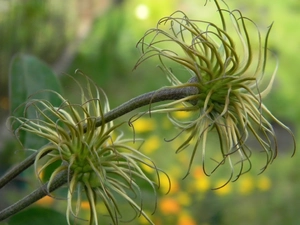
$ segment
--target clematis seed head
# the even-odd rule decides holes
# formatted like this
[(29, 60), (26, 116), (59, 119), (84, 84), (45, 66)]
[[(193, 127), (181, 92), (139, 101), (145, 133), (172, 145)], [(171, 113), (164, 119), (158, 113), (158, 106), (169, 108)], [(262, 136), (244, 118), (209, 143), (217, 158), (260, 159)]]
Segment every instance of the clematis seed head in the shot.
[[(235, 180), (242, 174), (250, 170), (252, 166), (250, 157), (253, 150), (248, 143), (249, 136), (254, 137), (265, 157), (266, 161), (261, 169), (263, 172), (276, 157), (278, 150), (278, 138), (271, 123), (275, 122), (290, 134), (294, 142), (294, 152), (296, 148), (294, 136), (290, 129), (277, 119), (264, 104), (263, 100), (270, 91), (276, 74), (278, 65), (275, 66), (272, 74), (266, 74), (266, 66), (270, 59), (268, 55), (268, 42), (272, 24), (268, 28), (264, 37), (256, 24), (250, 19), (246, 17), (238, 10), (231, 10), (223, 1), (213, 0), (216, 7), (216, 15), (219, 19), (219, 23), (198, 19), (191, 19), (183, 11), (177, 11), (170, 15), (159, 20), (156, 27), (147, 31), (138, 44), (143, 54), (135, 65), (137, 66), (150, 59), (157, 58), (160, 67), (166, 75), (172, 87), (197, 89), (189, 96), (182, 99), (160, 105), (152, 108), (151, 113), (167, 113), (169, 119), (173, 125), (181, 130), (179, 134), (187, 134), (185, 140), (176, 151), (179, 152), (193, 145), (187, 175), (196, 156), (196, 152), (200, 151), (203, 170), (208, 176), (214, 172), (229, 165), (230, 173), (228, 181)], [(189, 111), (191, 116), (181, 121), (172, 115), (178, 111)], [(207, 155), (212, 155), (214, 167), (207, 169)], [(208, 140), (212, 138), (214, 143), (218, 143), (218, 148), (208, 145)], [(178, 69), (178, 65), (186, 70)], [(171, 69), (173, 65), (177, 70)], [(218, 149), (217, 153), (214, 149)]]

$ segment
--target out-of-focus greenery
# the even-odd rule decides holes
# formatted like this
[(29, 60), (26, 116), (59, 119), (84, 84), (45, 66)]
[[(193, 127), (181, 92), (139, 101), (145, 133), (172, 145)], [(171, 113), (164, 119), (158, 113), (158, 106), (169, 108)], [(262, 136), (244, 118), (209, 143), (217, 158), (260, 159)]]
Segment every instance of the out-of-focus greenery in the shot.
[[(199, 225), (230, 224), (298, 224), (300, 220), (299, 210), (300, 186), (300, 175), (298, 169), (299, 153), (290, 159), (290, 141), (279, 129), (280, 143), (280, 153), (272, 165), (262, 175), (257, 175), (262, 164), (258, 151), (253, 156), (253, 170), (243, 176), (237, 181), (217, 190), (211, 190), (222, 185), (226, 179), (226, 172), (207, 177), (203, 174), (200, 164), (194, 166), (190, 175), (182, 181), (185, 175), (189, 158), (188, 151), (175, 154), (178, 139), (165, 143), (164, 138), (168, 140), (176, 136), (176, 131), (172, 131), (169, 123), (163, 117), (156, 116), (152, 118), (144, 117), (137, 121), (135, 127), (136, 135), (144, 137), (146, 141), (142, 149), (146, 155), (151, 156), (158, 166), (167, 172), (172, 180), (172, 191), (165, 196), (166, 184), (162, 182), (158, 205), (152, 220), (158, 224)], [(192, 18), (213, 20), (215, 9), (209, 2), (204, 6), (205, 0), (163, 0), (127, 0), (120, 3), (101, 1), (98, 16), (93, 17), (91, 29), (78, 44), (71, 63), (58, 73), (63, 83), (65, 79), (62, 73), (74, 74), (74, 69), (79, 68), (94, 80), (107, 94), (113, 107), (141, 93), (168, 85), (162, 71), (156, 67), (157, 62), (151, 61), (132, 71), (140, 51), (135, 48), (135, 44), (147, 29), (155, 26), (158, 19), (171, 13), (177, 9), (182, 10)], [(1, 116), (6, 117), (8, 110), (8, 100), (7, 80), (9, 63), (15, 53), (27, 52), (37, 56), (54, 67), (68, 47), (77, 37), (80, 9), (75, 1), (41, 1), (30, 0), (26, 1), (0, 1), (0, 102)], [(300, 112), (300, 104), (298, 98), (298, 86), (300, 79), (298, 67), (300, 62), (300, 35), (298, 25), (300, 18), (300, 2), (296, 0), (285, 0), (271, 1), (249, 0), (243, 1), (226, 1), (231, 9), (237, 8), (250, 18), (263, 30), (273, 22), (274, 23), (269, 40), (269, 49), (275, 53), (274, 64), (270, 66), (269, 71), (276, 63), (276, 57), (279, 61), (279, 70), (273, 90), (265, 101), (270, 110), (294, 130), (299, 144)], [(38, 185), (32, 179), (33, 174), (29, 170), (21, 179), (31, 181), (21, 188), (15, 183), (14, 189), (4, 189), (0, 191), (1, 198), (6, 197), (1, 206), (13, 202), (19, 197)], [(0, 136), (2, 144), (0, 150), (1, 174), (8, 168), (7, 159), (18, 157), (20, 151), (11, 139)], [(64, 211), (64, 202), (47, 197), (36, 203), (43, 206)], [(76, 89), (65, 82), (64, 89), (71, 99)], [(147, 224), (142, 218), (138, 221), (130, 222), (130, 224)], [(17, 190), (20, 195), (16, 196), (10, 190)], [(147, 196), (145, 196), (145, 208), (147, 211)], [(92, 7), (97, 2), (89, 1)], [(129, 127), (128, 136), (132, 135)], [(99, 211), (104, 212), (100, 205)], [(142, 16), (138, 16), (142, 9)], [(2, 131), (7, 128), (1, 126)], [(212, 143), (211, 148), (216, 148)]]
[(72, 11), (65, 13), (67, 7), (74, 8), (76, 7), (75, 1), (65, 1), (58, 4), (58, 1), (42, 1), (32, 0), (28, 1), (0, 1), (0, 34), (0, 82), (1, 86), (0, 91), (0, 109), (7, 109), (7, 92), (8, 72), (11, 59), (15, 54), (20, 52), (33, 54), (49, 63), (55, 63), (59, 56), (63, 53), (64, 49), (75, 35), (76, 30), (74, 24), (76, 24), (76, 19), (74, 16), (74, 11)]

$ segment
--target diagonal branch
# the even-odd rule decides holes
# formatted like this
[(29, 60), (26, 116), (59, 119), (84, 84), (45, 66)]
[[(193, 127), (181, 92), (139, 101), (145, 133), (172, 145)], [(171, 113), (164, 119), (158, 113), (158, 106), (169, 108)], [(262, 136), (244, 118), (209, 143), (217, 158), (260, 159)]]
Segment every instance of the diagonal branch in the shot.
[(50, 193), (63, 185), (69, 180), (70, 180), (70, 173), (66, 170), (57, 175), (53, 180), (49, 188), (47, 187), (48, 183), (46, 183), (22, 199), (10, 206), (4, 209), (0, 212), (0, 221), (2, 221), (11, 216), (24, 209)]

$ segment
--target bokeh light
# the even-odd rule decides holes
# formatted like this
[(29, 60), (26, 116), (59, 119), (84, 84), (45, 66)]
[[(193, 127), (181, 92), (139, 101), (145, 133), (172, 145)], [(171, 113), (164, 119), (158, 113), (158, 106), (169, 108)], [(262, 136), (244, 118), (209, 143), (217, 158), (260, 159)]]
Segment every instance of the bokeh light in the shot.
[(140, 4), (136, 6), (135, 10), (135, 14), (138, 19), (143, 20), (147, 19), (149, 16), (149, 7), (146, 5), (144, 4)]

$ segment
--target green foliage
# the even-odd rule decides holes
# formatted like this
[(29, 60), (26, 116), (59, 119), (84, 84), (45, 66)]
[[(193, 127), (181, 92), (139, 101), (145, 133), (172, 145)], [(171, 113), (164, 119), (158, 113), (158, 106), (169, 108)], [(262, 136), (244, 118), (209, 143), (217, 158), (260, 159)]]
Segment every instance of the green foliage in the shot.
[(37, 207), (31, 207), (10, 218), (8, 225), (36, 225), (45, 224), (50, 225), (65, 224), (65, 215), (58, 212), (54, 210), (49, 208)]
[[(61, 87), (59, 82), (56, 76), (50, 68), (46, 64), (35, 57), (29, 55), (19, 54), (14, 57), (11, 64), (9, 77), (10, 103), (10, 111), (12, 115), (20, 117), (33, 118), (37, 117), (33, 111), (24, 110), (27, 106), (23, 104), (25, 103), (30, 96), (34, 95), (34, 98), (44, 99), (49, 101), (54, 105), (59, 106), (61, 102), (57, 95), (52, 94), (48, 91), (42, 91), (47, 89), (61, 93)], [(23, 144), (25, 148), (37, 148), (47, 143), (43, 140), (26, 132), (21, 132), (20, 140)]]

